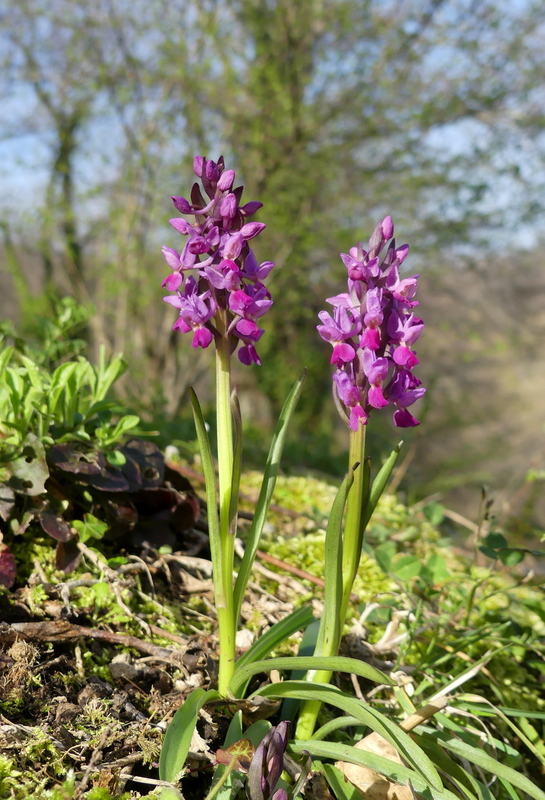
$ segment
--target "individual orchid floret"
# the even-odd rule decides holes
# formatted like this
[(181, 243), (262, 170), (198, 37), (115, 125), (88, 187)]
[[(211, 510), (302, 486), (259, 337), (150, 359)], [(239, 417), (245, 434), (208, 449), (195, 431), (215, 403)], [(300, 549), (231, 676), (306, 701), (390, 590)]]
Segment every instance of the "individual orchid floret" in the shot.
[[(215, 162), (198, 155), (194, 160), (193, 169), (202, 184), (194, 183), (189, 200), (181, 196), (172, 196), (175, 209), (184, 216), (171, 219), (170, 224), (187, 240), (181, 252), (170, 247), (163, 247), (162, 252), (171, 271), (161, 286), (177, 294), (164, 300), (179, 309), (180, 315), (173, 328), (182, 332), (193, 331), (193, 346), (206, 347), (218, 337), (229, 337), (231, 352), (238, 348), (239, 359), (243, 364), (261, 363), (254, 345), (265, 332), (257, 324), (256, 320), (264, 315), (272, 305), (272, 298), (263, 283), (275, 265), (270, 261), (258, 262), (249, 243), (265, 229), (265, 223), (247, 220), (263, 206), (256, 200), (241, 205), (243, 186), (235, 187), (235, 170), (226, 170), (222, 156)], [(221, 326), (216, 318), (217, 313), (221, 315)]]
[(324, 341), (329, 341), (333, 346), (333, 351), (330, 362), (331, 364), (342, 363), (346, 363), (353, 360), (355, 356), (355, 346), (349, 342), (358, 332), (360, 328), (360, 324), (358, 320), (353, 318), (343, 306), (339, 306), (335, 308), (333, 319), (327, 312), (323, 311), (318, 314), (323, 324), (316, 327)]
[(366, 424), (372, 408), (380, 409), (392, 403), (395, 407), (394, 422), (398, 427), (410, 427), (420, 424), (407, 408), (423, 396), (425, 390), (411, 371), (419, 362), (413, 347), (423, 330), (425, 324), (411, 311), (419, 302), (413, 299), (417, 291), (418, 277), (400, 278), (399, 267), (408, 255), (408, 245), (397, 247), (393, 238), (394, 228), (392, 219), (388, 216), (377, 224), (367, 245), (361, 243), (340, 255), (348, 274), (348, 291), (329, 298), (327, 302), (334, 307), (333, 316), (325, 311), (319, 313), (321, 324), (317, 326), (320, 337), (333, 346), (331, 363), (337, 367), (332, 379), (335, 402), (350, 428), (355, 431), (362, 424)]
[(188, 332), (193, 330), (194, 334), (192, 343), (192, 347), (208, 347), (213, 339), (213, 334), (206, 325), (215, 313), (215, 306), (208, 290), (199, 295), (199, 285), (191, 275), (187, 280), (183, 292), (178, 291), (177, 296), (168, 296), (163, 299), (179, 310), (179, 317), (174, 326), (175, 331)]

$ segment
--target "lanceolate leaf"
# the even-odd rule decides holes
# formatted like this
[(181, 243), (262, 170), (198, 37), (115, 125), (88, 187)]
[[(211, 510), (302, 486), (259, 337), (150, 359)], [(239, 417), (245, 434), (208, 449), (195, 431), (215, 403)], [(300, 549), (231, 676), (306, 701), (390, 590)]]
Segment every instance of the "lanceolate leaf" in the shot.
[(481, 749), (470, 745), (446, 734), (436, 733), (435, 738), (441, 746), (462, 758), (474, 764), (504, 780), (521, 790), (535, 800), (545, 800), (545, 793), (534, 784), (523, 774), (499, 762)]
[(234, 590), (234, 600), (235, 618), (238, 619), (244, 596), (245, 590), (249, 580), (253, 564), (275, 485), (280, 465), (280, 461), (287, 433), (289, 423), (299, 399), (306, 374), (306, 370), (294, 385), (281, 411), (271, 444), (266, 464), (260, 493), (256, 507), (254, 518), (248, 536), (244, 557), (240, 566)]
[(231, 486), (231, 498), (229, 514), (230, 535), (236, 535), (236, 517), (238, 509), (238, 501), (241, 471), (242, 455), (242, 421), (239, 401), (235, 388), (232, 393), (231, 400), (231, 409), (234, 422), (235, 439), (234, 443), (233, 462), (233, 470)]
[(402, 765), (382, 756), (344, 744), (307, 740), (309, 741), (296, 741), (290, 744), (290, 750), (296, 754), (307, 752), (312, 756), (349, 762), (370, 768), (392, 780), (403, 785), (410, 785), (418, 792), (434, 800), (460, 800), (453, 793), (426, 780), (413, 769)]
[(325, 544), (325, 566), (324, 571), (325, 589), (324, 615), (321, 625), (316, 650), (317, 655), (325, 654), (330, 655), (338, 650), (343, 621), (340, 617), (342, 604), (343, 584), (342, 566), (343, 554), (343, 514), (348, 496), (354, 481), (354, 467), (347, 474), (336, 495), (328, 521)]
[(402, 443), (400, 442), (394, 449), (379, 471), (372, 484), (368, 503), (363, 521), (363, 531), (366, 528), (379, 500), (385, 489), (391, 474), (398, 458)]
[(273, 670), (320, 670), (348, 672), (378, 683), (392, 685), (396, 683), (384, 673), (360, 660), (338, 656), (334, 657), (296, 657), (290, 657), (278, 658), (256, 661), (237, 669), (230, 685), (231, 690), (236, 697), (240, 688), (250, 677), (261, 672), (269, 672)]
[(220, 699), (219, 693), (214, 690), (206, 690), (199, 688), (192, 692), (174, 716), (166, 732), (161, 751), (159, 763), (159, 779), (172, 782), (176, 781), (184, 766), (188, 754), (192, 736), (196, 725), (200, 709), (208, 702), (212, 700)]
[(415, 744), (409, 735), (403, 731), (393, 722), (369, 706), (329, 685), (319, 684), (303, 681), (286, 681), (282, 683), (262, 687), (255, 694), (272, 699), (281, 699), (285, 697), (293, 697), (303, 700), (317, 701), (330, 704), (353, 716), (367, 726), (378, 733), (397, 749), (401, 757), (430, 785), (438, 789), (442, 789), (442, 782), (436, 769), (430, 760), (419, 746)]
[(362, 795), (351, 782), (347, 780), (341, 771), (336, 767), (330, 764), (324, 764), (324, 773), (329, 784), (337, 800), (361, 800)]
[(494, 800), (493, 796), (489, 789), (459, 764), (454, 761), (438, 747), (436, 743), (427, 736), (419, 736), (418, 740), (424, 750), (429, 756), (435, 765), (458, 786), (462, 787), (468, 800)]
[(195, 424), (200, 450), (205, 481), (207, 502), (207, 513), (212, 564), (215, 577), (221, 575), (220, 531), (217, 503), (215, 476), (209, 440), (201, 408), (196, 394), (191, 387), (189, 392), (193, 410)]
[[(233, 680), (237, 678), (238, 672), (249, 664), (262, 659), (283, 642), (299, 630), (308, 626), (314, 619), (312, 609), (307, 606), (296, 610), (286, 617), (273, 625), (265, 634), (257, 639), (248, 651), (239, 658), (235, 666), (235, 674)], [(244, 698), (249, 679), (246, 679), (239, 687), (237, 696)]]
[[(242, 711), (237, 711), (232, 719), (223, 743), (223, 748), (226, 752), (230, 747), (243, 738), (243, 730)], [(234, 771), (227, 779), (216, 796), (217, 800), (227, 800), (239, 790), (242, 785), (239, 775)], [(220, 763), (218, 757), (218, 764), (215, 770), (213, 780), (211, 786), (211, 791), (221, 781), (227, 768), (223, 763)]]
[(343, 716), (337, 717), (329, 721), (316, 730), (312, 736), (313, 739), (320, 740), (326, 739), (327, 736), (339, 729), (346, 727), (355, 727), (362, 726), (362, 723), (354, 717), (347, 715)]

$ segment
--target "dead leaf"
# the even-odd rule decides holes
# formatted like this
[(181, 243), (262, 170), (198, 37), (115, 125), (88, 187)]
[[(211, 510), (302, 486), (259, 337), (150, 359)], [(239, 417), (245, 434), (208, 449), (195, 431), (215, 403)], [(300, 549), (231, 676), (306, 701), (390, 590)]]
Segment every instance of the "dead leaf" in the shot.
[(247, 772), (255, 752), (255, 748), (249, 739), (241, 739), (225, 749), (219, 748), (216, 752), (216, 757), (217, 763), (229, 766), (234, 762), (234, 770), (245, 773)]
[[(345, 762), (337, 762), (336, 766), (342, 771), (345, 776), (362, 794), (368, 800), (414, 800), (415, 796), (410, 788), (391, 781), (370, 768)], [(355, 744), (356, 748), (385, 757), (401, 765), (403, 764), (398, 752), (394, 747), (378, 734), (374, 732)]]

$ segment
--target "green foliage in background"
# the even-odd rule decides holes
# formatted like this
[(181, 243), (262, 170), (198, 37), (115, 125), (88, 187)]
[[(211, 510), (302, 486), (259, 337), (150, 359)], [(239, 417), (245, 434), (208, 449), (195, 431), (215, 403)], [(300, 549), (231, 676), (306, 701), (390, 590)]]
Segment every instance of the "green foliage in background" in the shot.
[(44, 341), (38, 350), (9, 333), (9, 326), (4, 326), (0, 341), (0, 433), (1, 437), (0, 460), (8, 463), (19, 456), (29, 435), (36, 437), (43, 445), (73, 441), (90, 442), (94, 440), (104, 448), (112, 447), (140, 423), (136, 415), (123, 415), (113, 423), (112, 417), (119, 414), (120, 407), (106, 397), (113, 385), (127, 369), (127, 364), (119, 356), (107, 360), (103, 349), (99, 363), (95, 368), (84, 356), (75, 354), (83, 349), (83, 341), (70, 342), (70, 334), (88, 318), (84, 310), (68, 298), (59, 304), (56, 321), (43, 320)]

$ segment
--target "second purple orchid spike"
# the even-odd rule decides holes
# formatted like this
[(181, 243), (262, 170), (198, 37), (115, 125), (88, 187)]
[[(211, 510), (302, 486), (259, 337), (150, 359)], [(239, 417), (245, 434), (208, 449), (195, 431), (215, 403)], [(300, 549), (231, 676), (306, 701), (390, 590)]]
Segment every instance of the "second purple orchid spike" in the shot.
[(378, 409), (391, 404), (395, 405), (394, 422), (398, 427), (413, 427), (420, 423), (407, 409), (426, 392), (420, 381), (411, 371), (419, 362), (413, 347), (425, 326), (412, 310), (419, 304), (414, 298), (417, 289), (418, 275), (408, 278), (400, 279), (399, 268), (409, 251), (407, 244), (397, 248), (393, 238), (394, 228), (392, 218), (388, 216), (378, 223), (365, 250), (361, 243), (340, 255), (348, 271), (348, 290), (326, 300), (333, 308), (333, 315), (323, 310), (319, 315), (321, 322), (317, 329), (321, 337), (333, 346), (331, 362), (336, 368), (333, 378), (333, 387), (336, 403), (351, 429), (355, 432), (361, 424), (366, 424), (372, 409)]

